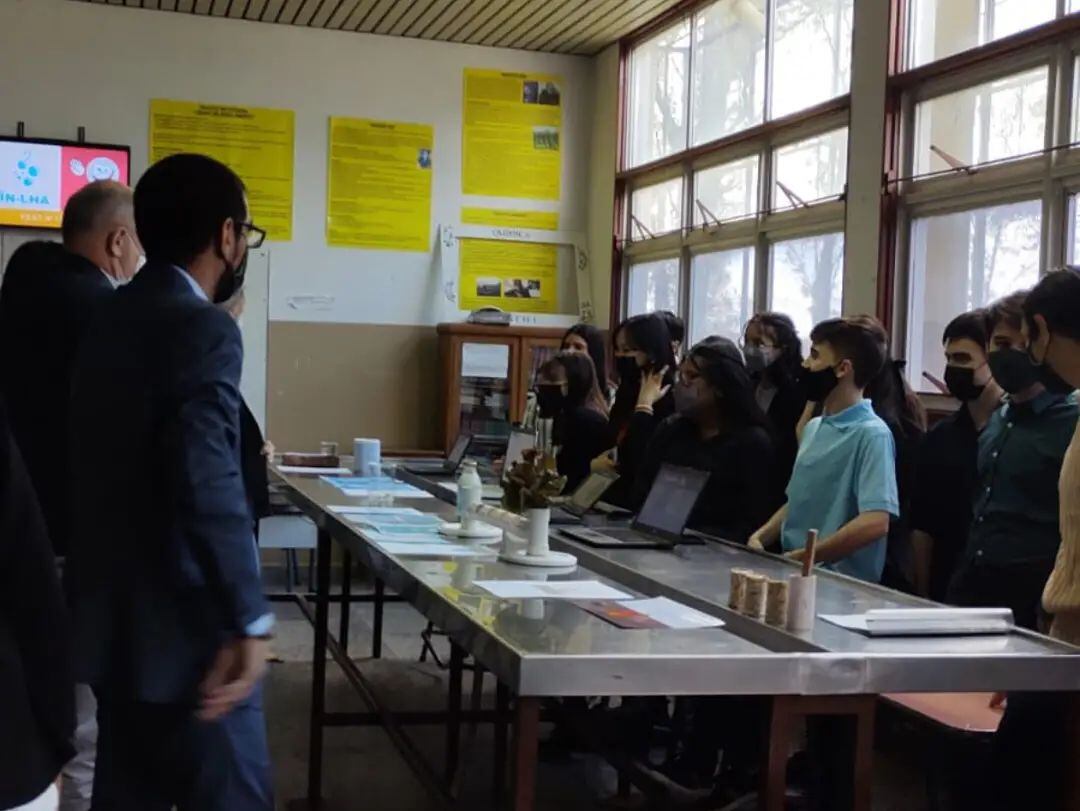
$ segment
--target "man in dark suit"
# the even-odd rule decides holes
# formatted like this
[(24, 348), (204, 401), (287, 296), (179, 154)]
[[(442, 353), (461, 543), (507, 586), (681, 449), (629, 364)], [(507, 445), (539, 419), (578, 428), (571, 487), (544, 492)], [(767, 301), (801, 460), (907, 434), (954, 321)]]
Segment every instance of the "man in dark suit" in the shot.
[(66, 613), (50, 544), (32, 486), (10, 434), (5, 413), (0, 405), (0, 808), (21, 807), (36, 800), (56, 808), (57, 794), (53, 782), (73, 753), (70, 740), (74, 729), (74, 694)]
[(241, 286), (248, 247), (262, 243), (263, 233), (249, 222), (243, 183), (228, 167), (203, 156), (177, 155), (158, 162), (141, 178), (134, 195), (136, 227), (148, 258), (147, 266), (106, 305), (84, 341), (73, 377), (71, 436), (74, 528), (66, 575), (75, 628), (76, 668), (98, 695), (100, 728), (93, 808), (98, 811), (270, 811), (273, 806), (260, 686), (273, 619), (263, 598), (249, 510), (240, 467), (240, 379), (243, 349), (238, 325), (215, 302), (225, 301)]
[[(0, 292), (0, 389), (8, 408), (13, 436), (20, 450), (38, 498), (55, 554), (62, 559), (68, 547), (70, 508), (68, 495), (67, 446), (68, 407), (72, 368), (77, 349), (96, 311), (113, 296), (115, 287), (133, 277), (142, 259), (142, 250), (136, 235), (132, 191), (122, 184), (107, 181), (91, 183), (72, 196), (65, 207), (62, 224), (63, 244), (41, 241), (24, 244), (11, 256)], [(59, 811), (87, 811), (90, 806), (97, 732), (95, 700), (89, 687), (81, 683), (76, 689), (78, 721), (74, 739), (76, 755), (65, 767)]]

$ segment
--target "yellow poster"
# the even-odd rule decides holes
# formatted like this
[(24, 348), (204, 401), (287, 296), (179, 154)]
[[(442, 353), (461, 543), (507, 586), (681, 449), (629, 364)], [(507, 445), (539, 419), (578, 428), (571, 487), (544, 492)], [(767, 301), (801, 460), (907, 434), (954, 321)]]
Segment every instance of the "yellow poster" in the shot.
[(431, 216), (433, 129), (430, 125), (345, 118), (330, 118), (329, 173), (327, 215), (327, 240), (330, 245), (425, 252), (431, 248)]
[(561, 106), (562, 80), (557, 75), (507, 72), (481, 69), (465, 69), (464, 85), (463, 164), (462, 186), (464, 194), (520, 198), (558, 200), (560, 194)]
[(290, 241), (292, 234), (294, 149), (294, 115), (292, 111), (155, 99), (150, 105), (150, 154), (152, 163), (175, 153), (190, 152), (204, 154), (225, 163), (239, 175), (246, 185), (252, 222), (266, 230), (269, 240)]
[(543, 230), (558, 230), (558, 212), (527, 211), (470, 207), (462, 207), (461, 212), (461, 224), (466, 225), (476, 225)]
[(510, 312), (535, 313), (557, 313), (557, 270), (558, 246), (550, 244), (466, 238), (460, 240), (459, 268), (460, 309), (473, 310), (483, 307), (495, 306)]

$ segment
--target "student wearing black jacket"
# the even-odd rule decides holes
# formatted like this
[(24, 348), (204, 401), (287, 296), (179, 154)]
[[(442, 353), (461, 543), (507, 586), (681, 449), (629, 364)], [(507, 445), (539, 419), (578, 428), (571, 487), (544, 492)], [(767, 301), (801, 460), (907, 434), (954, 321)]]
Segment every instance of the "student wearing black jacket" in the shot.
[[(730, 340), (713, 336), (694, 346), (680, 365), (678, 379), (672, 388), (677, 413), (663, 422), (653, 435), (634, 486), (632, 506), (637, 509), (645, 498), (663, 463), (709, 471), (709, 481), (691, 516), (689, 526), (729, 539), (743, 542), (770, 513), (774, 449), (766, 417), (754, 399), (753, 386), (738, 348)], [(642, 396), (658, 396), (663, 391), (648, 383), (642, 386)]]
[(800, 381), (803, 358), (801, 342), (794, 324), (788, 316), (780, 313), (768, 312), (755, 315), (747, 324), (743, 335), (745, 362), (753, 383), (756, 401), (769, 419), (775, 444), (775, 452), (772, 500), (776, 508), (786, 500), (785, 491), (790, 478), (798, 448), (797, 425), (806, 405), (806, 396)]
[[(619, 384), (609, 418), (617, 447), (616, 462), (612, 465), (604, 456), (594, 462), (594, 467), (613, 466), (621, 478), (605, 497), (608, 501), (625, 506), (630, 505), (635, 489), (635, 481), (644, 458), (646, 449), (658, 425), (675, 412), (674, 400), (670, 390), (676, 367), (670, 334), (664, 317), (659, 312), (632, 317), (619, 326), (614, 333), (615, 363)], [(656, 398), (651, 394), (654, 390), (660, 392)]]
[(10, 435), (6, 413), (0, 407), (0, 808), (14, 808), (31, 802), (46, 792), (55, 793), (51, 785), (74, 752), (71, 742), (75, 726), (75, 692), (65, 607), (50, 543), (35, 495), (18, 451)]
[(558, 472), (568, 479), (563, 492), (569, 494), (588, 477), (592, 460), (612, 445), (605, 402), (597, 386), (594, 368), (589, 355), (580, 353), (561, 352), (542, 366), (538, 375), (538, 403), (541, 419), (554, 419), (554, 440), (559, 449), (556, 456)]
[(610, 395), (614, 390), (610, 379), (608, 358), (605, 337), (603, 331), (596, 327), (588, 324), (580, 323), (570, 327), (562, 337), (560, 350), (566, 352), (574, 352), (587, 354), (593, 362), (597, 381), (597, 385), (606, 402), (610, 405)]

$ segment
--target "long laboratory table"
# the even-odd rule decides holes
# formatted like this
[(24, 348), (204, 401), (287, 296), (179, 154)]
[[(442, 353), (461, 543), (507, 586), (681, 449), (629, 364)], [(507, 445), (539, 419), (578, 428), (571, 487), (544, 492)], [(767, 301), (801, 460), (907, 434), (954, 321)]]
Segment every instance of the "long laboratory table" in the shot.
[[(551, 579), (597, 579), (644, 596), (668, 596), (725, 620), (723, 629), (687, 630), (622, 630), (568, 603), (555, 600), (499, 600), (471, 584), (476, 580), (536, 578), (538, 571), (498, 562), (494, 551), (477, 558), (399, 557), (387, 553), (355, 524), (329, 506), (364, 504), (316, 477), (286, 476), (275, 471), (290, 498), (319, 528), (314, 620), (315, 640), (307, 807), (318, 807), (321, 800), (322, 736), (324, 727), (379, 720), (426, 783), (438, 782), (400, 731), (401, 723), (447, 720), (447, 761), (439, 794), (449, 805), (458, 771), (460, 720), (492, 720), (496, 725), (496, 796), (503, 796), (506, 720), (513, 720), (510, 807), (522, 811), (533, 808), (540, 699), (571, 696), (758, 695), (775, 697), (762, 808), (783, 808), (783, 769), (791, 718), (779, 717), (778, 706), (796, 714), (855, 714), (859, 741), (855, 758), (856, 808), (869, 808), (873, 702), (878, 694), (890, 692), (957, 692), (1013, 690), (1080, 692), (1080, 650), (1032, 633), (928, 639), (870, 638), (818, 620), (811, 632), (796, 634), (743, 617), (726, 607), (731, 568), (751, 568), (775, 578), (796, 570), (790, 561), (721, 541), (679, 547), (674, 551), (597, 549), (572, 541), (553, 528), (551, 546), (577, 555), (577, 569), (546, 575)], [(382, 605), (387, 587), (412, 605), (451, 639), (450, 692), (446, 716), (393, 714), (381, 707), (346, 652), (351, 560), (361, 562), (375, 582), (374, 657), (380, 654)], [(873, 608), (928, 604), (881, 587), (819, 570), (817, 609), (820, 613), (857, 613)], [(327, 649), (376, 710), (370, 718), (325, 712), (325, 662)], [(494, 714), (461, 709), (461, 669), (466, 653), (499, 681), (498, 701)], [(428, 499), (397, 499), (395, 503), (452, 518), (454, 493), (442, 481), (395, 471), (396, 476), (436, 496)], [(330, 596), (330, 562), (332, 541), (344, 549), (342, 595)], [(337, 641), (328, 637), (328, 606), (331, 599), (342, 600), (342, 627)]]

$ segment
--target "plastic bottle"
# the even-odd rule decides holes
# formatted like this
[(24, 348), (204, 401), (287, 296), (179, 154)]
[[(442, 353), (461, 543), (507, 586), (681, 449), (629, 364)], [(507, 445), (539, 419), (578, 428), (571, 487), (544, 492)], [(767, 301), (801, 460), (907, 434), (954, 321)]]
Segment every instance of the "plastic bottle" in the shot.
[(457, 509), (458, 519), (463, 529), (468, 530), (473, 527), (475, 520), (470, 511), (482, 503), (483, 491), (483, 484), (477, 469), (477, 464), (475, 460), (467, 459), (462, 463), (461, 472), (457, 481)]

